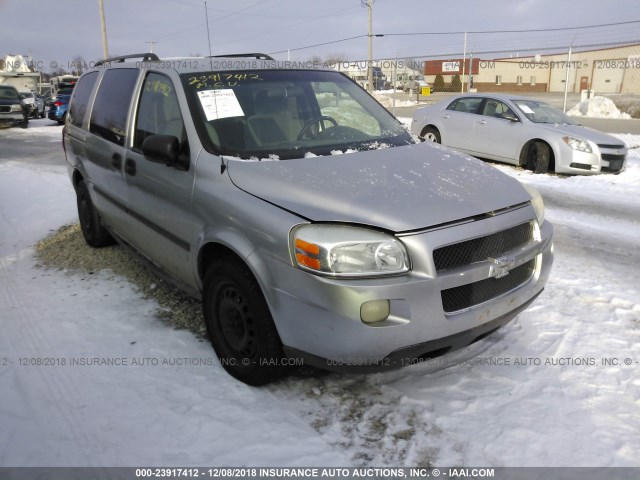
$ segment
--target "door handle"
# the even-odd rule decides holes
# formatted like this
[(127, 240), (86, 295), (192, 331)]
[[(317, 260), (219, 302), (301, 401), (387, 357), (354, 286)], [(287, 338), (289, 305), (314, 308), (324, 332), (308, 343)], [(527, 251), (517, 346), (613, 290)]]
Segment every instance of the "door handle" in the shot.
[(125, 172), (127, 175), (134, 176), (136, 175), (136, 165), (135, 161), (129, 158), (125, 160)]
[(447, 119), (450, 118), (450, 115), (446, 114), (442, 116), (444, 117), (443, 118)]
[(120, 170), (122, 163), (122, 156), (118, 153), (114, 153), (112, 156), (112, 162), (111, 162), (114, 169), (119, 170)]
[(487, 123), (486, 120), (481, 120), (477, 123), (479, 123), (483, 125), (485, 125)]

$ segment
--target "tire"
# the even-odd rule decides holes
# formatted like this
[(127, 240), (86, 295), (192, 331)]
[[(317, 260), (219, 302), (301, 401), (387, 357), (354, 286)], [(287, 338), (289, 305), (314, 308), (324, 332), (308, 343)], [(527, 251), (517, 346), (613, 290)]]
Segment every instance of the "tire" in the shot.
[(260, 288), (252, 274), (242, 262), (228, 255), (212, 263), (205, 274), (203, 296), (203, 312), (207, 330), (211, 343), (224, 369), (233, 377), (251, 386), (261, 386), (282, 378), (288, 373), (288, 369), (282, 365), (282, 360), (286, 358), (283, 352), (282, 345), (267, 304)]
[(64, 124), (66, 121), (66, 116), (67, 116), (66, 112), (65, 112), (61, 119), (57, 121), (59, 125), (64, 125)]
[(45, 118), (46, 114), (45, 111), (45, 107), (43, 107), (42, 111), (39, 116), (41, 117), (39, 118)]
[(98, 248), (110, 245), (114, 243), (114, 239), (102, 225), (99, 216), (92, 203), (88, 189), (84, 180), (80, 180), (76, 186), (76, 190), (78, 214), (81, 228), (86, 243), (91, 247)]
[(28, 128), (29, 121), (28, 117), (27, 119), (26, 117), (20, 125), (20, 127), (24, 129)]
[(432, 127), (425, 127), (422, 132), (420, 137), (424, 139), (425, 141), (429, 141), (440, 144), (441, 142), (441, 138), (438, 130)]
[(536, 174), (545, 174), (548, 170), (550, 158), (550, 149), (548, 145), (542, 142), (534, 142), (529, 148), (527, 158), (526, 168)]

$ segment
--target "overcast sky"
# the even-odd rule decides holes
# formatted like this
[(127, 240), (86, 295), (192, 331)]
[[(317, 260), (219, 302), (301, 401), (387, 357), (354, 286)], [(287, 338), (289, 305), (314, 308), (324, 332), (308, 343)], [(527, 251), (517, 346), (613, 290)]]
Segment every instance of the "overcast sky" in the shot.
[[(375, 0), (373, 8), (374, 34), (387, 34), (380, 38), (374, 38), (374, 58), (424, 57), (462, 53), (464, 34), (442, 34), (448, 32), (546, 29), (595, 25), (640, 20), (640, 2), (636, 0), (615, 0), (592, 2), (581, 0), (455, 0)], [(207, 0), (212, 54), (261, 51), (285, 60), (289, 52), (291, 60), (338, 54), (352, 60), (366, 60), (368, 15), (360, 0)], [(79, 54), (88, 62), (102, 57), (98, 0), (0, 0), (0, 58), (10, 54), (32, 55), (35, 60), (63, 65)], [(161, 56), (170, 57), (208, 54), (204, 0), (104, 0), (109, 52), (113, 55), (150, 51), (154, 40), (154, 50)], [(469, 33), (467, 51), (475, 52), (500, 51), (502, 56), (516, 56), (528, 50), (543, 54), (559, 46), (603, 44), (625, 41), (640, 41), (640, 22), (623, 25), (588, 29), (544, 32), (491, 34)], [(300, 48), (357, 36), (361, 37), (311, 48)], [(439, 35), (389, 35), (427, 32)]]

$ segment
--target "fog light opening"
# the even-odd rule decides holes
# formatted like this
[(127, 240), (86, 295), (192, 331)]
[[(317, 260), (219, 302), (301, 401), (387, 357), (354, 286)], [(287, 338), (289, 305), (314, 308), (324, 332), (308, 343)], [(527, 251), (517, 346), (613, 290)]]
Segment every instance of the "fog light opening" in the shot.
[(386, 320), (390, 314), (390, 304), (389, 300), (374, 300), (365, 302), (361, 306), (360, 313), (362, 322), (368, 324), (380, 322)]

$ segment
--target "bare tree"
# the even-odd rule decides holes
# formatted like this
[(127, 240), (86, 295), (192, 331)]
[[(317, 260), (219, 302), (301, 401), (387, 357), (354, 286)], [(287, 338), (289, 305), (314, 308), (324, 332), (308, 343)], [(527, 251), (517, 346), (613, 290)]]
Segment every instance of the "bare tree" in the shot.
[(70, 66), (71, 74), (79, 76), (87, 69), (87, 64), (82, 55), (76, 55), (72, 60)]

